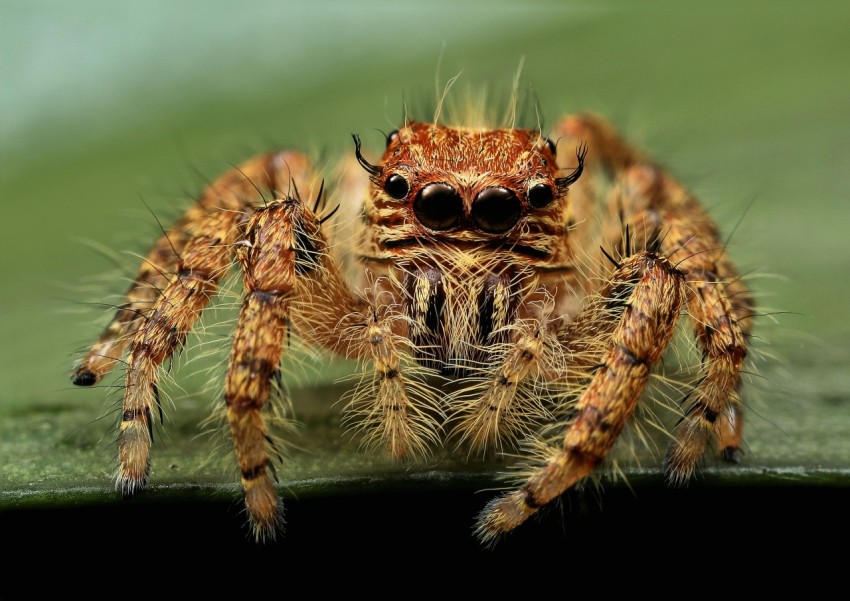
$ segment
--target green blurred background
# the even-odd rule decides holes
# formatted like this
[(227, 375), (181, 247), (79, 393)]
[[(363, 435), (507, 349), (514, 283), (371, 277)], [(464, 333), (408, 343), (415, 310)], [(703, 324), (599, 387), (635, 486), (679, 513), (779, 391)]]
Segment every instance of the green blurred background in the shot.
[[(758, 321), (758, 376), (753, 379), (745, 461), (737, 470), (707, 462), (703, 485), (813, 484), (845, 491), (850, 479), (850, 325), (846, 313), (850, 289), (850, 244), (847, 240), (850, 114), (850, 7), (847, 3), (715, 2), (708, 3), (536, 1), (333, 2), (103, 1), (52, 2), (0, 0), (0, 263), (2, 270), (0, 333), (0, 506), (11, 521), (28, 507), (112, 506), (114, 393), (71, 389), (67, 375), (79, 351), (95, 338), (107, 312), (92, 303), (115, 302), (145, 245), (159, 230), (152, 213), (167, 224), (207, 179), (256, 152), (275, 146), (294, 146), (327, 156), (351, 151), (350, 132), (359, 132), (374, 151), (380, 148), (381, 134), (400, 122), (403, 100), (432, 95), (439, 56), (443, 80), (461, 71), (463, 83), (505, 89), (524, 58), (522, 80), (532, 86), (548, 123), (563, 113), (588, 109), (604, 114), (666, 165), (700, 196), (730, 237), (730, 252), (750, 278), (766, 316)], [(389, 494), (418, 481), (416, 490), (466, 488), (467, 492), (493, 484), (492, 471), (442, 462), (405, 472), (354, 452), (323, 419), (336, 393), (307, 379), (311, 392), (298, 393), (305, 425), (283, 489), (303, 499), (364, 493), (375, 483)], [(222, 502), (233, 522), (240, 522), (233, 467), (198, 428), (216, 397), (199, 391), (200, 377), (184, 364), (171, 395), (177, 400), (154, 449), (154, 501)], [(646, 478), (645, 498), (657, 494), (657, 462), (631, 471), (633, 483)], [(480, 497), (461, 515), (464, 538)]]

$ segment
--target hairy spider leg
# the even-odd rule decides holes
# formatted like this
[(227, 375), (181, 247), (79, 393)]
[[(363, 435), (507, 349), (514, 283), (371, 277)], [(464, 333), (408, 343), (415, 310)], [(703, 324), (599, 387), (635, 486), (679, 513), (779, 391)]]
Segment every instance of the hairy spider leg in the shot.
[[(688, 297), (688, 313), (704, 355), (699, 380), (684, 402), (684, 417), (676, 429), (675, 438), (668, 451), (665, 467), (668, 480), (675, 484), (683, 484), (691, 477), (712, 435), (724, 459), (737, 461), (743, 428), (742, 401), (740, 397), (741, 375), (752, 327), (753, 298), (729, 259), (715, 224), (698, 202), (681, 184), (624, 141), (601, 119), (589, 115), (564, 119), (558, 126), (565, 134), (590, 140), (598, 155), (590, 156), (618, 176), (618, 184), (612, 194), (603, 238), (610, 244), (623, 235), (623, 225), (631, 227), (631, 242), (661, 253), (686, 274)], [(623, 250), (626, 255), (633, 252), (633, 248)]]
[[(125, 347), (129, 347), (125, 379), (123, 409), (118, 439), (119, 459), (117, 485), (123, 492), (131, 494), (145, 485), (150, 468), (149, 451), (153, 436), (152, 408), (159, 403), (157, 368), (177, 350), (232, 263), (232, 246), (238, 236), (245, 218), (245, 209), (257, 202), (263, 189), (275, 189), (281, 184), (288, 185), (289, 179), (303, 167), (303, 161), (291, 153), (269, 153), (251, 160), (227, 172), (208, 186), (194, 205), (188, 209), (177, 225), (159, 239), (150, 253), (128, 295), (127, 301), (73, 375), (73, 382), (79, 385), (94, 385), (118, 360)], [(125, 318), (131, 313), (135, 316), (130, 321)]]
[(703, 350), (703, 359), (697, 384), (685, 400), (684, 416), (677, 428), (666, 458), (666, 476), (671, 483), (683, 484), (691, 477), (712, 435), (717, 441), (717, 445), (724, 459), (735, 461), (742, 437), (743, 417), (740, 394), (741, 372), (747, 353), (747, 344), (752, 325), (752, 298), (726, 255), (715, 226), (694, 199), (680, 186), (657, 169), (636, 166), (628, 169), (626, 183), (638, 189), (640, 193), (631, 197), (646, 199), (646, 206), (635, 213), (635, 222), (647, 224), (663, 222), (666, 233), (660, 235), (660, 250), (686, 274), (688, 294), (688, 312), (698, 340)]
[(315, 275), (320, 271), (325, 279), (340, 280), (334, 265), (327, 254), (327, 243), (320, 229), (320, 221), (296, 194), (255, 209), (246, 226), (244, 238), (238, 241), (237, 257), (243, 273), (244, 297), (234, 336), (225, 385), (226, 414), (233, 440), (246, 505), (257, 540), (274, 539), (282, 520), (282, 512), (272, 478), (273, 467), (269, 452), (271, 438), (263, 409), (271, 394), (273, 376), (279, 371), (290, 322), (292, 298), (308, 296), (315, 285), (322, 285)]
[[(560, 449), (553, 449), (543, 466), (536, 469), (520, 489), (493, 500), (479, 516), (476, 532), (483, 542), (489, 543), (518, 526), (581, 479), (591, 473), (608, 454), (634, 410), (649, 377), (651, 367), (660, 359), (670, 340), (685, 300), (684, 275), (665, 259), (645, 251), (628, 258), (615, 272), (602, 297), (607, 299), (608, 319), (619, 314), (604, 360), (597, 368), (591, 382), (576, 404), (573, 417), (567, 429)], [(599, 307), (592, 304), (562, 334), (567, 341), (576, 335), (571, 329), (584, 327), (590, 322), (597, 323), (606, 317), (599, 315)]]
[(366, 402), (368, 440), (384, 447), (389, 455), (397, 460), (416, 453), (425, 454), (428, 445), (438, 441), (430, 418), (424, 415), (401, 371), (400, 352), (392, 326), (392, 314), (372, 300), (354, 294), (342, 276), (339, 261), (333, 256), (320, 219), (296, 194), (256, 209), (247, 224), (244, 239), (237, 242), (237, 255), (243, 272), (245, 295), (235, 334), (225, 386), (225, 401), (247, 508), (257, 540), (273, 538), (282, 522), (282, 511), (273, 482), (269, 452), (270, 439), (263, 408), (271, 393), (271, 380), (279, 368), (290, 327), (305, 340), (337, 354), (370, 362), (374, 367), (369, 385), (360, 388), (358, 400)]

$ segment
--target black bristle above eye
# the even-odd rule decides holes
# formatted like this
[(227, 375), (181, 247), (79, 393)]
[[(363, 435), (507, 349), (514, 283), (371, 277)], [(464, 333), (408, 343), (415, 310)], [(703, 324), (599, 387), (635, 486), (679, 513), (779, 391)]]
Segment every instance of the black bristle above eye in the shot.
[(556, 145), (551, 139), (547, 137), (545, 140), (545, 145), (550, 151), (553, 155), (557, 155), (557, 149)]
[(583, 142), (576, 150), (576, 155), (578, 162), (578, 166), (568, 175), (564, 177), (556, 178), (555, 182), (560, 192), (567, 190), (566, 189), (571, 185), (577, 181), (583, 173), (585, 160), (588, 152), (588, 148), (587, 144)]
[(358, 162), (364, 170), (374, 178), (379, 177), (383, 171), (381, 167), (370, 164), (363, 156), (361, 152), (361, 142), (360, 137), (356, 134), (351, 134), (355, 144), (355, 155)]
[(399, 200), (404, 199), (408, 194), (410, 189), (407, 181), (401, 174), (393, 174), (384, 182), (384, 189), (387, 194), (393, 198)]

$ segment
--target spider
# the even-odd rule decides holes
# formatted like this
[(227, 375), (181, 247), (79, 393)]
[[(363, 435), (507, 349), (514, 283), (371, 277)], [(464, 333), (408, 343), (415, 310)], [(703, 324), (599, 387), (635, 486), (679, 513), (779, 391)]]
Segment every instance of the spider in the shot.
[[(353, 199), (364, 198), (360, 213), (329, 210), (313, 165), (304, 154), (288, 150), (260, 155), (218, 177), (149, 252), (112, 321), (72, 374), (74, 385), (93, 386), (119, 361), (127, 362), (118, 445), (117, 488), (129, 495), (143, 488), (149, 478), (153, 420), (159, 404), (158, 368), (177, 351), (234, 261), (240, 266), (244, 291), (224, 385), (224, 400), (250, 522), (257, 540), (273, 538), (281, 525), (281, 506), (275, 489), (267, 407), (292, 336), (341, 356), (358, 359), (364, 371), (348, 402), (348, 420), (363, 430), (364, 440), (397, 460), (426, 455), (447, 442), (483, 454), (515, 449), (530, 462), (516, 488), (489, 502), (477, 519), (477, 534), (485, 544), (514, 529), (595, 470), (607, 456), (635, 410), (653, 368), (668, 347), (681, 314), (688, 315), (703, 356), (665, 458), (665, 475), (672, 485), (688, 481), (708, 446), (715, 446), (726, 460), (736, 461), (742, 440), (741, 372), (751, 331), (752, 298), (726, 253), (714, 222), (686, 189), (642, 151), (629, 144), (602, 118), (584, 113), (558, 120), (549, 138), (536, 129), (453, 126), (409, 120), (386, 137), (386, 151), (376, 164), (366, 159), (357, 136), (337, 193), (347, 208)], [(355, 250), (346, 254), (335, 223), (358, 228)], [(305, 200), (297, 190), (320, 190)]]

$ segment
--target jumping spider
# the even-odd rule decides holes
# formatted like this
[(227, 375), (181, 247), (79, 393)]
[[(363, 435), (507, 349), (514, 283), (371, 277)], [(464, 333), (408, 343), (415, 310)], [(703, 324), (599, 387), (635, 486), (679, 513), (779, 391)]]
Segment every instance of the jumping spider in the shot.
[[(353, 395), (348, 416), (365, 430), (365, 438), (396, 460), (423, 454), (448, 440), (477, 452), (519, 447), (535, 460), (521, 486), (491, 502), (479, 516), (477, 534), (486, 543), (513, 529), (589, 474), (605, 459), (635, 409), (653, 368), (668, 346), (681, 312), (687, 312), (703, 355), (699, 376), (687, 396), (664, 465), (670, 483), (687, 482), (710, 441), (730, 460), (735, 460), (742, 436), (740, 376), (747, 349), (752, 301), (704, 209), (675, 179), (596, 116), (582, 115), (560, 119), (550, 138), (533, 129), (455, 127), (411, 121), (389, 134), (380, 163), (369, 163), (355, 135), (355, 153), (336, 193), (344, 203), (366, 198), (355, 224), (361, 230), (354, 255), (343, 254), (334, 229), (322, 226), (335, 215), (318, 201), (305, 202), (297, 191), (320, 188), (314, 168), (303, 154), (290, 150), (257, 156), (213, 181), (179, 221), (154, 244), (110, 324), (73, 374), (73, 383), (86, 387), (97, 383), (128, 351), (119, 438), (117, 487), (130, 495), (145, 486), (149, 475), (153, 417), (158, 405), (158, 368), (177, 351), (235, 260), (243, 273), (244, 298), (233, 339), (224, 396), (249, 516), (257, 539), (273, 537), (281, 521), (264, 410), (291, 334), (341, 356), (360, 359), (365, 374)], [(598, 188), (605, 172), (610, 185), (606, 194)]]

